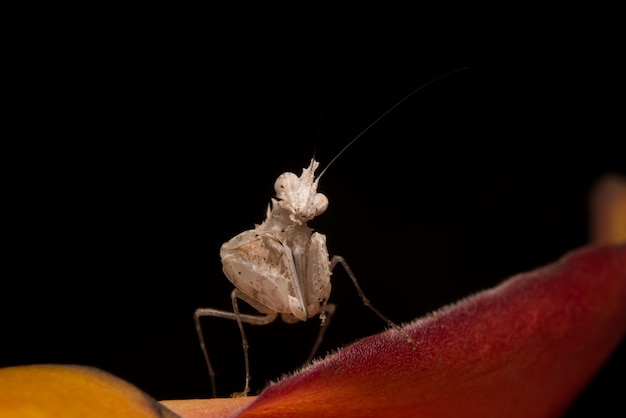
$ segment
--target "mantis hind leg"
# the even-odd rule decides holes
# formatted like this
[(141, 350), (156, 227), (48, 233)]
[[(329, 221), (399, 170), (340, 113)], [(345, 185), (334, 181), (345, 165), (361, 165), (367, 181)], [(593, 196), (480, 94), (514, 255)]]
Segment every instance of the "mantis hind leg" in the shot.
[(336, 309), (336, 305), (332, 304), (325, 304), (321, 313), (320, 316), (322, 320), (319, 333), (307, 359), (305, 364), (309, 364), (313, 359), (324, 337), (330, 323), (330, 321)]
[(248, 297), (235, 288), (231, 293), (231, 298), (233, 306), (233, 312), (226, 311), (210, 308), (200, 308), (195, 311), (194, 317), (196, 329), (205, 361), (207, 365), (211, 381), (212, 393), (212, 397), (217, 397), (216, 393), (215, 372), (210, 360), (203, 335), (200, 318), (206, 316), (215, 317), (233, 320), (237, 322), (242, 338), (242, 346), (244, 354), (245, 374), (245, 382), (244, 391), (230, 395), (235, 397), (246, 396), (250, 389), (249, 384), (251, 377), (250, 378), (248, 351), (248, 343), (243, 326), (243, 322), (255, 325), (265, 325), (274, 321), (277, 315), (276, 313), (268, 313), (264, 315), (257, 315), (241, 314), (239, 310), (237, 299), (240, 299), (249, 303)]
[(372, 311), (387, 324), (388, 327), (396, 330), (402, 334), (407, 342), (412, 345), (415, 350), (416, 345), (412, 338), (408, 335), (406, 331), (383, 315), (379, 310), (372, 305), (360, 287), (356, 278), (356, 277), (343, 257), (335, 255), (332, 258), (330, 262), (330, 270), (332, 271), (337, 264), (341, 264), (351, 280), (356, 290), (364, 305)]

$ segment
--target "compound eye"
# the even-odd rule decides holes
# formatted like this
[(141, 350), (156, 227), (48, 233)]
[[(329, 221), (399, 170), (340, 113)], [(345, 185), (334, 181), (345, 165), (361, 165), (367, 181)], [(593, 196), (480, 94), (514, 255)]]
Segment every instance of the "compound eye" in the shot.
[(315, 195), (314, 202), (316, 210), (315, 214), (316, 216), (320, 215), (325, 212), (328, 207), (329, 202), (327, 197), (323, 194), (322, 193), (318, 193)]
[(277, 198), (284, 200), (287, 195), (292, 191), (296, 189), (299, 185), (299, 177), (293, 173), (287, 172), (280, 175), (277, 179), (274, 186)]

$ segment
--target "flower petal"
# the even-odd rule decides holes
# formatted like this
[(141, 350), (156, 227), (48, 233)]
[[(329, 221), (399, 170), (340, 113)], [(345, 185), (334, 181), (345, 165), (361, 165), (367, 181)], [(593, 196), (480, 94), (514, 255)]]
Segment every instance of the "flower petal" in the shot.
[(174, 418), (178, 416), (131, 384), (104, 371), (91, 367), (72, 365), (53, 365), (44, 364), (38, 365), (0, 368), (0, 417), (36, 417), (41, 418), (52, 417), (111, 417)]
[(595, 184), (590, 197), (590, 211), (591, 215), (590, 230), (592, 242), (597, 244), (626, 242), (626, 178), (617, 174), (608, 174), (602, 178)]
[(199, 399), (175, 400), (166, 400), (160, 402), (165, 406), (185, 418), (229, 418), (236, 417), (244, 408), (255, 400), (256, 396), (247, 396), (249, 397), (225, 398)]
[(240, 415), (245, 417), (268, 416), (297, 416), (301, 417), (354, 416), (520, 417), (548, 417), (560, 415), (621, 340), (626, 330), (626, 245), (589, 247), (570, 253), (558, 262), (536, 271), (516, 276), (493, 289), (484, 291), (405, 327), (418, 346), (414, 350), (397, 331), (390, 331), (364, 339), (268, 388)]

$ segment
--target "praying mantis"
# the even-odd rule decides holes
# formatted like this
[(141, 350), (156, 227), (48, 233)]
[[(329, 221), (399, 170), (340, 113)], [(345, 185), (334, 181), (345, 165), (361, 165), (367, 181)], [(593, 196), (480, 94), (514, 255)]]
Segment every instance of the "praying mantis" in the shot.
[[(201, 318), (205, 316), (236, 320), (241, 336), (244, 355), (245, 379), (244, 390), (232, 396), (246, 396), (250, 390), (249, 346), (243, 324), (264, 325), (271, 323), (279, 316), (287, 323), (295, 323), (319, 316), (321, 325), (317, 338), (305, 363), (312, 360), (322, 341), (330, 320), (335, 310), (335, 305), (328, 302), (331, 292), (331, 275), (337, 265), (341, 265), (352, 282), (362, 302), (389, 327), (401, 334), (409, 346), (415, 349), (415, 342), (401, 327), (389, 319), (373, 306), (362, 290), (353, 271), (343, 257), (335, 255), (331, 258), (328, 252), (325, 235), (311, 229), (306, 223), (325, 212), (328, 206), (328, 197), (317, 191), (320, 178), (341, 154), (377, 122), (418, 91), (438, 80), (463, 69), (461, 68), (446, 73), (417, 88), (381, 115), (355, 137), (337, 154), (316, 178), (315, 173), (320, 164), (313, 158), (300, 176), (287, 171), (278, 177), (274, 185), (276, 197), (272, 198), (268, 207), (265, 220), (254, 228), (240, 233), (222, 245), (220, 255), (224, 273), (235, 288), (231, 291), (232, 312), (210, 308), (198, 308), (193, 315), (200, 344), (210, 375), (213, 396), (216, 397), (215, 372), (209, 357), (201, 325)], [(240, 313), (239, 301), (245, 302), (258, 311), (258, 315)]]

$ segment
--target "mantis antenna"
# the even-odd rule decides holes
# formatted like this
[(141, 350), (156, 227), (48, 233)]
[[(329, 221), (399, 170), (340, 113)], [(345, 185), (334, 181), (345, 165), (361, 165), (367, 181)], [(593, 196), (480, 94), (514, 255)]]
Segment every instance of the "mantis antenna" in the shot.
[(318, 181), (328, 169), (350, 146), (364, 134), (381, 120), (403, 103), (415, 94), (432, 84), (455, 73), (469, 69), (469, 67), (463, 67), (452, 70), (437, 77), (421, 85), (412, 91), (383, 113), (366, 127), (342, 148), (332, 159), (320, 173), (317, 177)]

